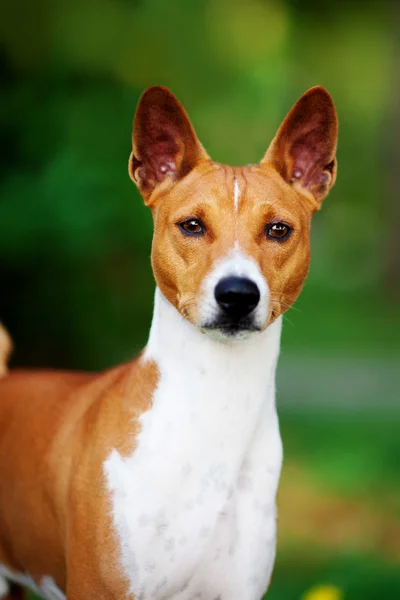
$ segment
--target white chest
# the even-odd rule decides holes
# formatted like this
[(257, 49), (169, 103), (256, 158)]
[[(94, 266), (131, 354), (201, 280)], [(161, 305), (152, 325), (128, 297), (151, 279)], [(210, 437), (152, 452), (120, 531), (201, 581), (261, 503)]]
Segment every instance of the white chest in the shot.
[[(142, 428), (134, 455), (124, 459), (114, 450), (105, 463), (105, 472), (112, 499), (114, 525), (120, 541), (122, 565), (136, 600), (161, 599), (189, 600), (196, 598), (207, 600), (260, 600), (268, 584), (275, 553), (275, 498), (281, 465), (282, 452), (274, 400), (274, 375), (279, 344), (280, 323), (273, 326), (257, 348), (240, 343), (234, 351), (207, 339), (199, 345), (185, 330), (184, 339), (170, 343), (169, 352), (164, 345), (164, 355), (158, 356), (159, 338), (156, 345), (151, 337), (146, 354), (158, 363), (160, 380), (154, 396), (152, 409), (141, 417)], [(196, 342), (196, 356), (184, 363), (184, 357), (190, 357)], [(183, 357), (179, 362), (175, 353), (178, 348)]]

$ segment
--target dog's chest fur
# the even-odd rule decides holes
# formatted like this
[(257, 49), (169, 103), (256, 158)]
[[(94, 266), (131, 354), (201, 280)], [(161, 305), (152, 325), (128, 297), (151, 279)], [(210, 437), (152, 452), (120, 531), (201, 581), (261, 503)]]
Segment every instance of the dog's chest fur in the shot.
[(130, 583), (130, 589), (136, 600), (160, 599), (189, 600), (199, 598), (206, 600), (260, 600), (268, 584), (275, 553), (275, 498), (280, 471), (282, 453), (274, 397), (275, 368), (279, 350), (280, 320), (255, 339), (230, 346), (208, 339), (188, 324), (158, 293), (151, 335), (144, 359), (154, 360), (161, 374), (154, 396), (152, 408), (141, 417), (141, 430), (133, 454), (125, 459), (114, 449), (104, 466), (108, 486), (111, 493), (113, 520), (120, 544), (121, 566)]

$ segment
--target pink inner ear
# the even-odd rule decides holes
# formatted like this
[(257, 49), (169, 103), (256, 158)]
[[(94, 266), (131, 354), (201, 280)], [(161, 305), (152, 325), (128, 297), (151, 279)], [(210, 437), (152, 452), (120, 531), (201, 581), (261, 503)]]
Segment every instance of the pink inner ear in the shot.
[(146, 160), (144, 161), (145, 165), (141, 169), (141, 177), (160, 183), (167, 175), (176, 176), (177, 166), (175, 161), (175, 157), (179, 150), (178, 145), (171, 139), (165, 139), (153, 143), (146, 147)]
[(184, 176), (193, 166), (199, 154), (199, 148), (195, 135), (188, 119), (183, 109), (177, 100), (167, 90), (160, 88), (150, 88), (142, 98), (135, 117), (134, 134), (134, 151), (131, 169), (133, 173), (137, 171), (142, 188), (150, 190), (169, 176), (176, 180)]
[(318, 206), (334, 183), (336, 174), (336, 161), (335, 157), (337, 141), (338, 125), (335, 107), (329, 93), (323, 88), (318, 86), (311, 89), (303, 95), (293, 107), (284, 120), (268, 150), (261, 164), (271, 162), (288, 183), (297, 183), (296, 189), (310, 192), (316, 201)]
[(293, 142), (290, 149), (290, 154), (292, 158), (292, 167), (290, 175), (291, 181), (300, 181), (304, 187), (309, 188), (328, 184), (330, 180), (329, 167), (333, 167), (333, 161), (330, 162), (331, 146), (328, 136), (329, 125), (316, 114), (312, 128)]

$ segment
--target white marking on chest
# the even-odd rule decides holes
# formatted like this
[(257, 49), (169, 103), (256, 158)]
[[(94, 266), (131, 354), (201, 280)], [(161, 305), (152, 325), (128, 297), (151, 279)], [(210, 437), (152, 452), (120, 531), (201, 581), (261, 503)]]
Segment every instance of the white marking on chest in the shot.
[[(29, 574), (19, 573), (12, 571), (0, 563), (0, 587), (3, 580), (7, 586), (7, 581), (15, 583), (29, 588), (37, 595), (46, 600), (66, 600), (66, 597), (63, 592), (59, 589), (54, 581), (51, 577), (47, 576), (42, 577), (38, 585)], [(0, 594), (0, 600), (2, 597), (1, 592)]]
[(185, 600), (196, 598), (230, 600), (260, 600), (269, 579), (275, 552), (275, 497), (281, 464), (281, 445), (274, 401), (274, 375), (279, 348), (280, 320), (253, 340), (232, 345), (219, 343), (203, 335), (183, 318), (157, 291), (154, 316), (149, 342), (143, 360), (152, 359), (158, 364), (160, 378), (151, 409), (139, 418), (142, 427), (134, 453), (124, 459), (115, 449), (104, 463), (104, 471), (112, 497), (112, 516), (120, 544), (122, 564), (136, 600), (171, 598)]

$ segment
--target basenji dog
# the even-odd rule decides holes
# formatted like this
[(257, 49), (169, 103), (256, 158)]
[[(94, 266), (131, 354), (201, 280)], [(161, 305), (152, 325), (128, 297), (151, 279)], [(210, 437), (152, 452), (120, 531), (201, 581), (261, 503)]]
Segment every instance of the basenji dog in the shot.
[(154, 314), (147, 346), (135, 360), (99, 374), (17, 370), (5, 373), (10, 344), (3, 330), (0, 357), (3, 374), (0, 383), (0, 597), (21, 598), (21, 585), (27, 585), (48, 600), (260, 600), (268, 587), (275, 557), (276, 535), (276, 495), (282, 460), (282, 449), (275, 403), (275, 373), (279, 351), (282, 315), (299, 296), (309, 268), (311, 218), (334, 183), (336, 175), (337, 115), (329, 92), (318, 86), (306, 92), (289, 112), (260, 163), (237, 169), (211, 161), (198, 139), (184, 109), (171, 92), (159, 86), (149, 88), (140, 99), (135, 116), (129, 173), (154, 217), (151, 261), (156, 283)]

